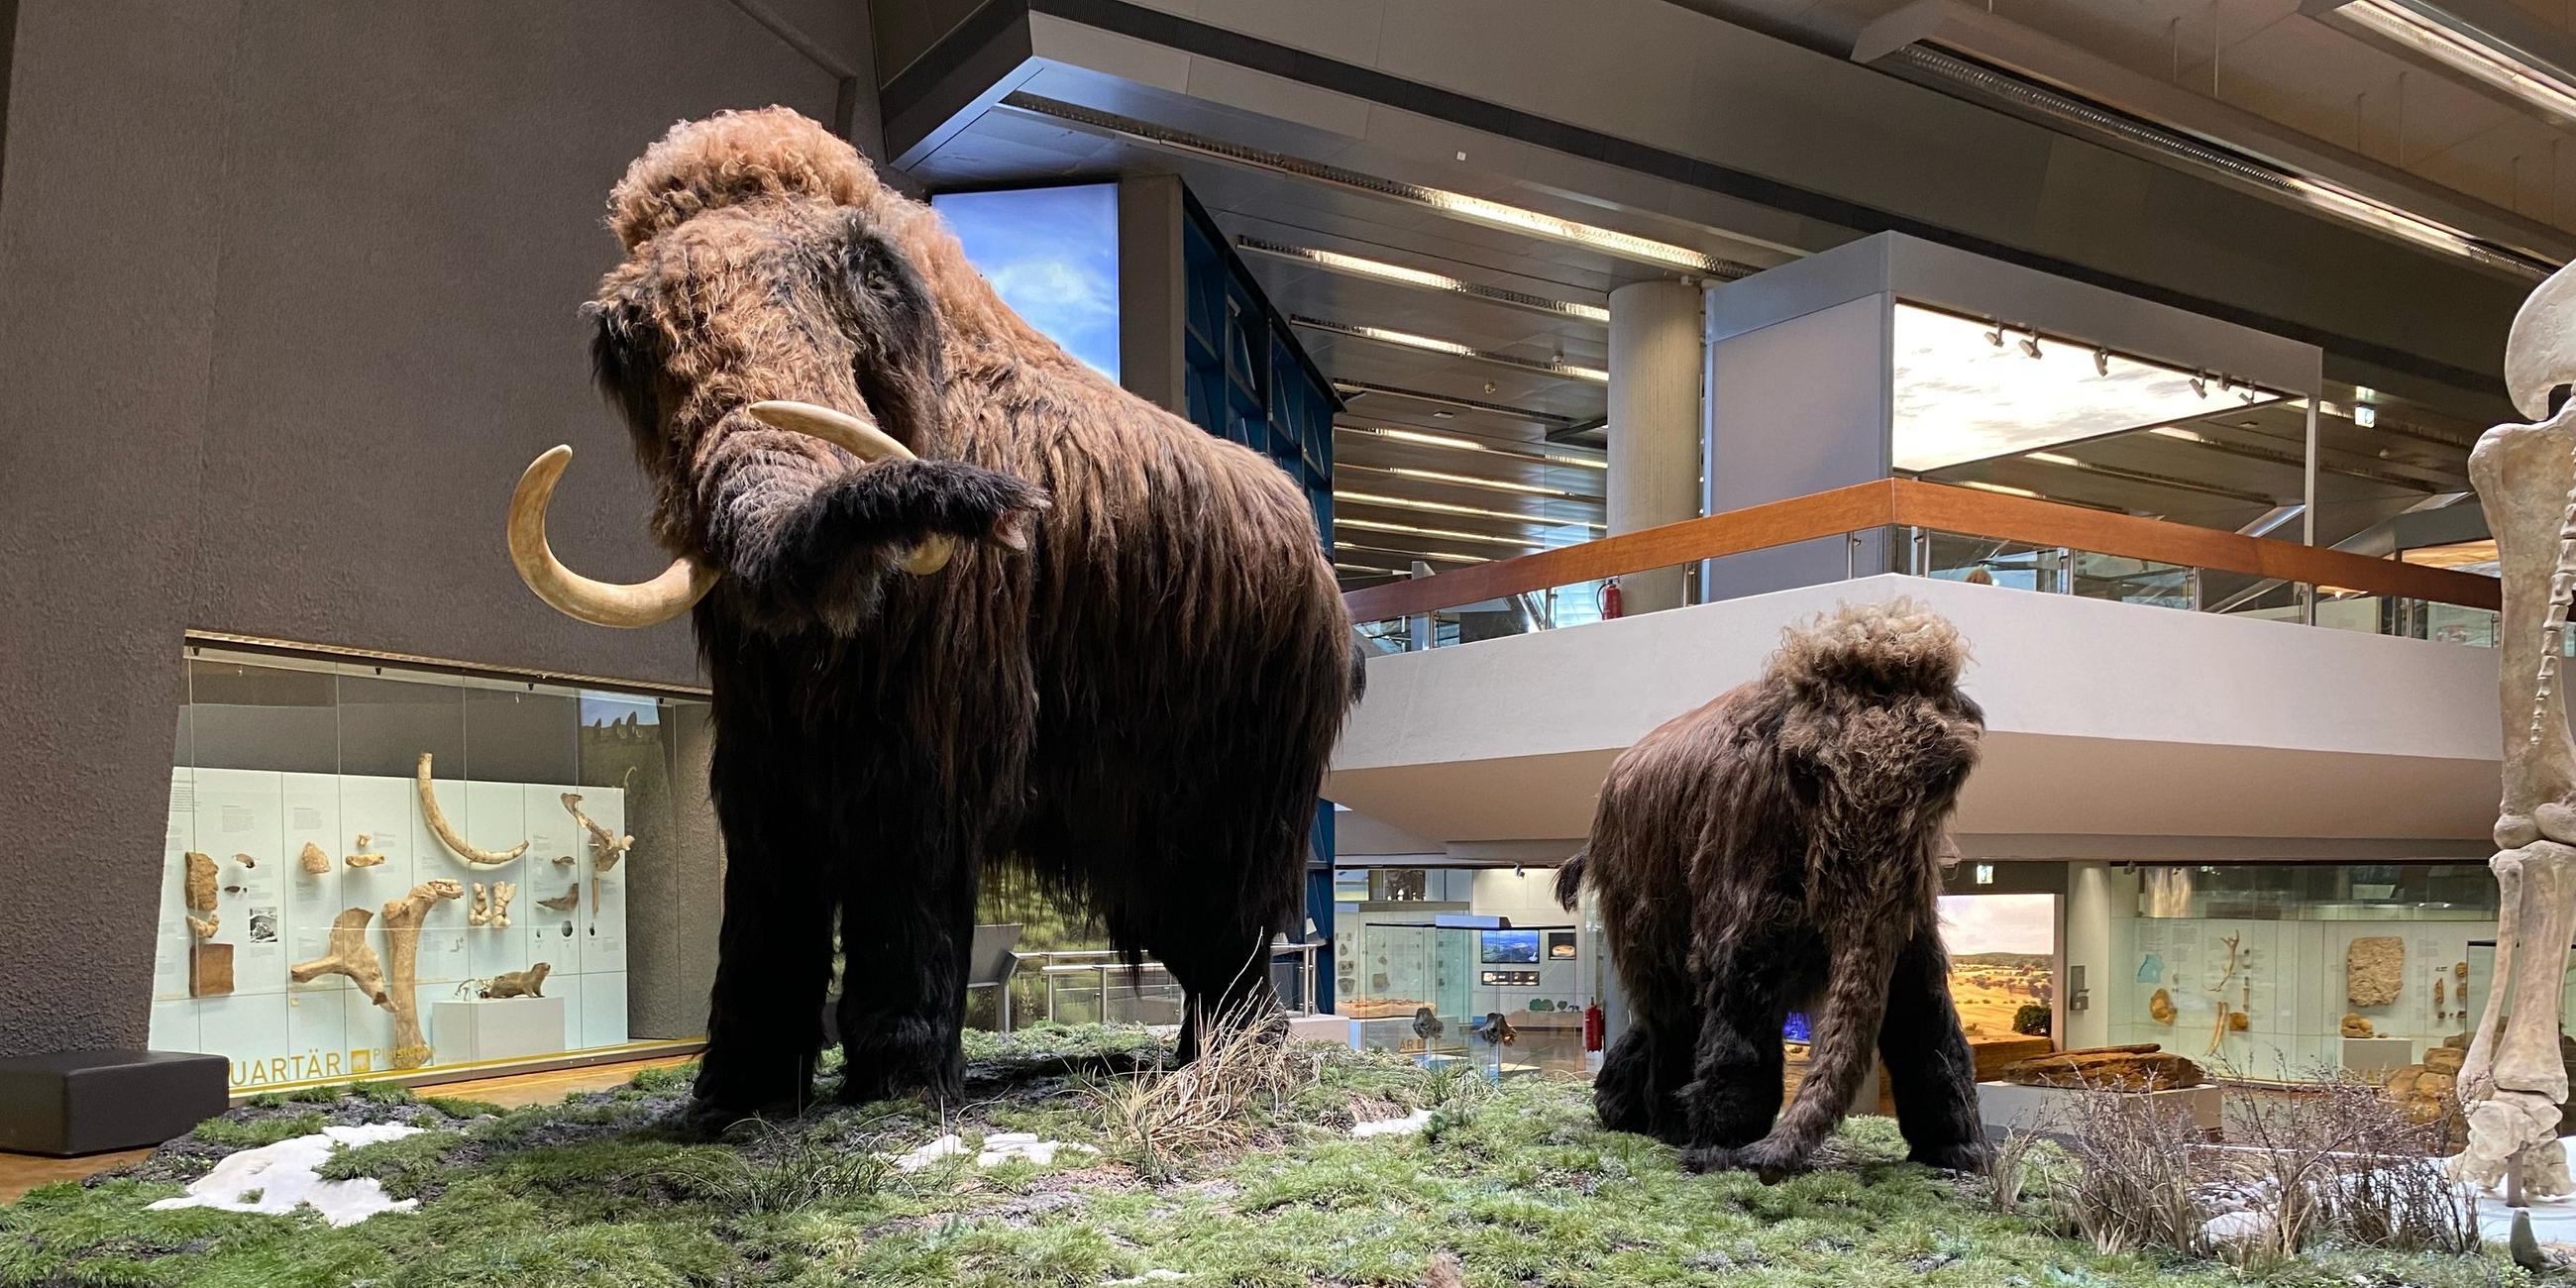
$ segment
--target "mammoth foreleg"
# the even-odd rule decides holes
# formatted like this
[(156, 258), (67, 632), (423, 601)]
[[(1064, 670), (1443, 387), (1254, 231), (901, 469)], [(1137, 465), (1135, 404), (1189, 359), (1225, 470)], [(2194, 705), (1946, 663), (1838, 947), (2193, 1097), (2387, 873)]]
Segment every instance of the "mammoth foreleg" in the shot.
[(821, 1009), (830, 971), (830, 905), (814, 873), (808, 849), (766, 845), (756, 830), (726, 827), (726, 864), (717, 968), (710, 1001), (707, 1044), (695, 1084), (688, 1122), (700, 1130), (717, 1131), (745, 1118), (801, 1111), (807, 1102), (820, 1036)]
[(882, 862), (854, 863), (842, 894), (840, 933), (845, 968), (836, 1014), (845, 1056), (845, 1074), (837, 1097), (845, 1103), (865, 1103), (920, 1089), (937, 1102), (954, 1103), (962, 1094), (963, 1064), (960, 1044), (978, 868), (973, 856), (889, 853)]
[(1899, 953), (1889, 983), (1887, 1007), (1878, 1042), (1901, 1130), (1909, 1146), (1909, 1160), (1949, 1170), (1982, 1171), (1988, 1158), (1987, 1142), (1975, 1095), (1974, 1062), (1948, 989), (1946, 953), (1935, 934), (1919, 934)]
[(1735, 1166), (1733, 1152), (1764, 1137), (1779, 1114), (1785, 1061), (1781, 1035), (1791, 985), (1780, 965), (1786, 957), (1774, 947), (1731, 937), (1708, 948), (1701, 964), (1699, 997), (1702, 1013), (1687, 1084), (1677, 1090), (1690, 1147), (1684, 1163), (1695, 1170), (1715, 1170)]

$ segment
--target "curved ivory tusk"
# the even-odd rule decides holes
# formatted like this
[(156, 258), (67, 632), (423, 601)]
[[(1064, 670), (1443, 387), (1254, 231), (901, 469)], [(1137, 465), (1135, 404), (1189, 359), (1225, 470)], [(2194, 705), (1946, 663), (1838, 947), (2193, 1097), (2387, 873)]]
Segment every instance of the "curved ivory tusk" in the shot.
[(2576, 383), (2576, 265), (2557, 270), (2528, 296), (2512, 321), (2506, 349), (2504, 371), (2508, 392), (2517, 408), (2536, 423), (2548, 417), (2548, 394), (2556, 386)]
[(524, 472), (509, 502), (507, 533), (510, 556), (522, 579), (542, 601), (573, 618), (595, 625), (620, 628), (653, 626), (685, 613), (715, 585), (718, 573), (684, 557), (676, 560), (665, 571), (647, 582), (624, 584), (596, 581), (569, 570), (552, 553), (546, 533), (546, 517), (553, 490), (572, 455), (569, 445), (559, 445), (538, 456)]
[[(884, 459), (915, 460), (917, 455), (876, 426), (839, 411), (814, 404), (782, 400), (764, 400), (746, 408), (751, 415), (774, 428), (804, 434), (838, 446), (865, 463)], [(926, 537), (901, 563), (906, 573), (926, 575), (942, 569), (953, 555), (954, 540), (943, 533)]]
[(424, 818), (435, 835), (449, 849), (472, 864), (495, 865), (510, 862), (529, 849), (530, 842), (526, 841), (507, 851), (487, 851), (471, 846), (451, 828), (437, 802), (432, 785), (432, 752), (422, 752), (418, 759), (416, 769), (417, 794)]

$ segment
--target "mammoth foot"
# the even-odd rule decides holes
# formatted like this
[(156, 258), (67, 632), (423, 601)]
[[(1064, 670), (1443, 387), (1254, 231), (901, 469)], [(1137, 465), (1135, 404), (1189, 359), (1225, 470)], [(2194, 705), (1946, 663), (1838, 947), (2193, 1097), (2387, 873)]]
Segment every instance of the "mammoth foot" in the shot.
[(803, 1113), (804, 1105), (794, 1100), (780, 1100), (764, 1104), (748, 1105), (694, 1097), (681, 1112), (673, 1125), (678, 1134), (697, 1141), (714, 1141), (722, 1138), (737, 1127), (747, 1123), (793, 1119)]
[(1809, 1152), (1788, 1143), (1767, 1139), (1743, 1147), (1697, 1146), (1685, 1150), (1682, 1157), (1683, 1167), (1695, 1173), (1734, 1170), (1751, 1171), (1766, 1185), (1774, 1184), (1808, 1169)]
[(1909, 1152), (1907, 1161), (1951, 1172), (1981, 1174), (1987, 1172), (1991, 1159), (1990, 1150), (1982, 1143), (1960, 1143), (1914, 1149)]

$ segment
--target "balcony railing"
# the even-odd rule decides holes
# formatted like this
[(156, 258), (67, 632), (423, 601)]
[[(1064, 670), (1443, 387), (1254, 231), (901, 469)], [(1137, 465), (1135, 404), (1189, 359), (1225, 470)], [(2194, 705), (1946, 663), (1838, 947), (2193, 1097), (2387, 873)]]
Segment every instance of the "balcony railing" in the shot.
[[(1345, 598), (1355, 624), (1394, 647), (1424, 648), (1465, 638), (1468, 617), (1489, 618), (1477, 637), (1597, 621), (1596, 591), (1603, 580), (1836, 537), (1846, 537), (1846, 576), (1904, 572), (2183, 609), (2301, 621), (2384, 634), (2491, 645), (2501, 592), (2495, 578), (2241, 534), (1905, 479), (1891, 478), (1348, 592)], [(1861, 566), (1866, 533), (1888, 534), (1886, 566)]]

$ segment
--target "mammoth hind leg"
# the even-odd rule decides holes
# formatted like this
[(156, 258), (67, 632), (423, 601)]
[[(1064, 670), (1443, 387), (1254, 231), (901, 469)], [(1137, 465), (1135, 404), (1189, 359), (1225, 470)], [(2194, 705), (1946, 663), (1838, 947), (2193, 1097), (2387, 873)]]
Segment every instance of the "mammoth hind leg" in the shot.
[(1880, 1028), (1878, 1045), (1910, 1160), (1950, 1170), (1981, 1171), (1988, 1156), (1986, 1136), (1974, 1094), (1974, 1061), (1948, 990), (1946, 953), (1934, 934), (1920, 934), (1899, 953), (1890, 981), (1887, 1010)]
[(1208, 1043), (1224, 1035), (1271, 1022), (1281, 1009), (1270, 977), (1269, 930), (1237, 927), (1214, 927), (1194, 933), (1174, 931), (1161, 936), (1152, 955), (1162, 962), (1182, 991), (1184, 1010), (1177, 1057), (1184, 1063), (1197, 1059)]
[(844, 1103), (866, 1103), (919, 1089), (942, 1103), (962, 1097), (963, 1068), (961, 1038), (979, 866), (973, 857), (921, 852), (908, 853), (888, 852), (870, 863), (849, 865), (852, 875), (842, 897), (840, 934), (844, 957), (842, 989), (836, 1014), (847, 1063), (839, 1097)]

